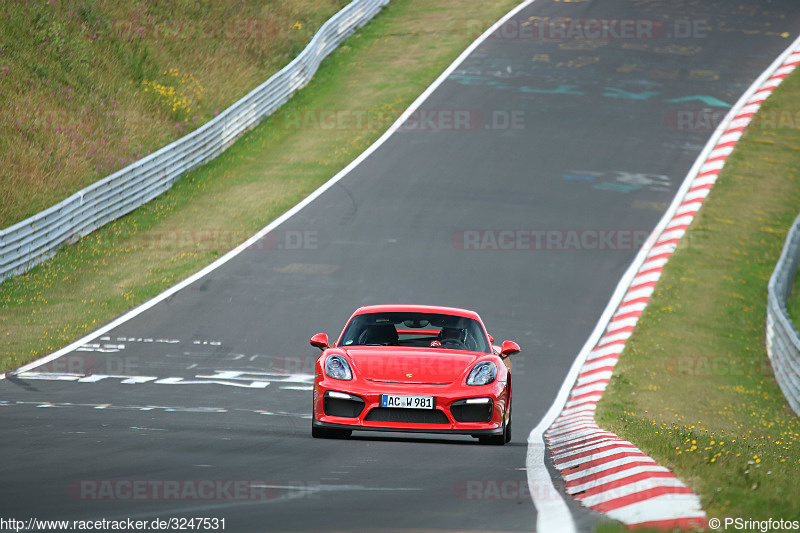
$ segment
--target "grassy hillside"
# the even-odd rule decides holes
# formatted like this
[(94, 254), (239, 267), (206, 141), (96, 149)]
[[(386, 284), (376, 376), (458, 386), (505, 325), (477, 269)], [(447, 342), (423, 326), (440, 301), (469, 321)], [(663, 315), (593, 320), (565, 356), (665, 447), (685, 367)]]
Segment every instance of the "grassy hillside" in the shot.
[[(343, 43), (322, 65), (311, 83), (284, 106), (213, 161), (186, 174), (170, 190), (148, 204), (73, 244), (63, 247), (55, 257), (23, 274), (0, 283), (0, 373), (57, 350), (213, 261), (300, 201), (360, 154), (388, 128), (396, 117), (476, 38), (479, 31), (477, 21), (495, 21), (515, 5), (518, 0), (393, 0), (366, 26)], [(335, 127), (320, 126), (316, 120), (298, 123), (297, 117), (319, 117), (324, 110), (338, 110), (345, 119)], [(354, 121), (365, 109), (374, 120)]]
[(0, 152), (4, 155), (0, 171), (0, 228), (6, 227), (52, 205), (72, 193), (150, 153), (203, 124), (272, 75), (299, 53), (322, 23), (347, 4), (347, 0), (198, 0), (88, 0), (80, 1), (4, 0), (0, 5)]

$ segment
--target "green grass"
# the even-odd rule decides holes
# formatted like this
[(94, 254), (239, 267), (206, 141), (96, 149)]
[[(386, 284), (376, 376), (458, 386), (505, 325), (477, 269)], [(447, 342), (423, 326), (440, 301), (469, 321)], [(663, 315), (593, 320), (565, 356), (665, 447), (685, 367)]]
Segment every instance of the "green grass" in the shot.
[[(618, 363), (610, 385), (598, 407), (597, 423), (631, 442), (672, 470), (700, 496), (709, 517), (800, 519), (795, 490), (800, 473), (800, 419), (790, 410), (773, 376), (765, 348), (765, 331), (767, 283), (783, 246), (786, 234), (800, 208), (800, 131), (794, 127), (767, 127), (777, 122), (757, 118), (737, 146), (685, 238), (668, 263), (652, 297)], [(800, 73), (792, 74), (761, 108), (764, 118), (791, 112), (800, 100)]]
[[(253, 130), (214, 161), (185, 175), (171, 190), (130, 215), (61, 250), (56, 257), (23, 275), (0, 283), (0, 371), (9, 370), (58, 349), (181, 280), (235, 246), (309, 194), (368, 147), (475, 37), (474, 20), (496, 20), (515, 5), (517, 0), (470, 1), (456, 0), (394, 0), (370, 23), (347, 41), (322, 64), (312, 83), (272, 117)], [(326, 128), (311, 120), (297, 122), (297, 117), (318, 117), (320, 110), (340, 110), (348, 117), (364, 111), (380, 119), (361, 127)]]
[(4, 155), (0, 171), (0, 228), (5, 228), (52, 205), (85, 186), (147, 155), (208, 121), (290, 61), (302, 49), (322, 23), (347, 4), (348, 0), (276, 0), (266, 4), (259, 0), (236, 0), (229, 2), (198, 2), (187, 0), (154, 3), (135, 0), (83, 0), (79, 2), (45, 2), (41, 0), (5, 0), (0, 5), (0, 152)]

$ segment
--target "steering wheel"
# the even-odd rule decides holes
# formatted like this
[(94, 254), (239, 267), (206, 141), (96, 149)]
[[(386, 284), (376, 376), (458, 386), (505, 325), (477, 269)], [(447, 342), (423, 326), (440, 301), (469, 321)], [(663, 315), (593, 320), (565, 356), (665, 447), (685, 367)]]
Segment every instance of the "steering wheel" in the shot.
[(440, 342), (442, 346), (444, 346), (448, 344), (452, 344), (457, 345), (464, 349), (468, 349), (465, 343), (460, 340), (452, 338), (447, 338), (445, 339), (440, 339), (439, 342)]

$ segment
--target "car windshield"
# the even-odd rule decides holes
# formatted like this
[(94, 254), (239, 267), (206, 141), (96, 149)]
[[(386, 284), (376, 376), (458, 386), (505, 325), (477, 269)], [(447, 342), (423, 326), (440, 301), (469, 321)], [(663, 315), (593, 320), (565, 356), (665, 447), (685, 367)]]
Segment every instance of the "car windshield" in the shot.
[(451, 349), (486, 352), (490, 350), (484, 330), (477, 320), (459, 316), (419, 312), (389, 312), (385, 313), (367, 313), (354, 316), (343, 332), (339, 346), (374, 345), (406, 346), (413, 347), (439, 347), (445, 349)]

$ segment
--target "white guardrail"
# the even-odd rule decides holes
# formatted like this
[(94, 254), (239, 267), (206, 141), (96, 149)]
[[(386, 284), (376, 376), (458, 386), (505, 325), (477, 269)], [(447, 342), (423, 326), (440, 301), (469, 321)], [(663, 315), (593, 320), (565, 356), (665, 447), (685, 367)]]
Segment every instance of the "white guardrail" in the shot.
[(354, 0), (323, 24), (307, 46), (291, 63), (203, 126), (146, 157), (114, 173), (71, 196), (58, 204), (0, 232), (0, 281), (24, 272), (54, 255), (59, 247), (87, 235), (111, 221), (127, 214), (169, 189), (182, 174), (211, 160), (228, 148), (236, 139), (274, 112), (311, 80), (321, 62), (343, 41), (371, 19), (389, 0)]
[(800, 334), (788, 314), (786, 304), (792, 290), (793, 283), (800, 261), (800, 215), (795, 221), (788, 234), (780, 257), (768, 285), (766, 340), (767, 350), (776, 379), (785, 397), (796, 414), (800, 415)]

